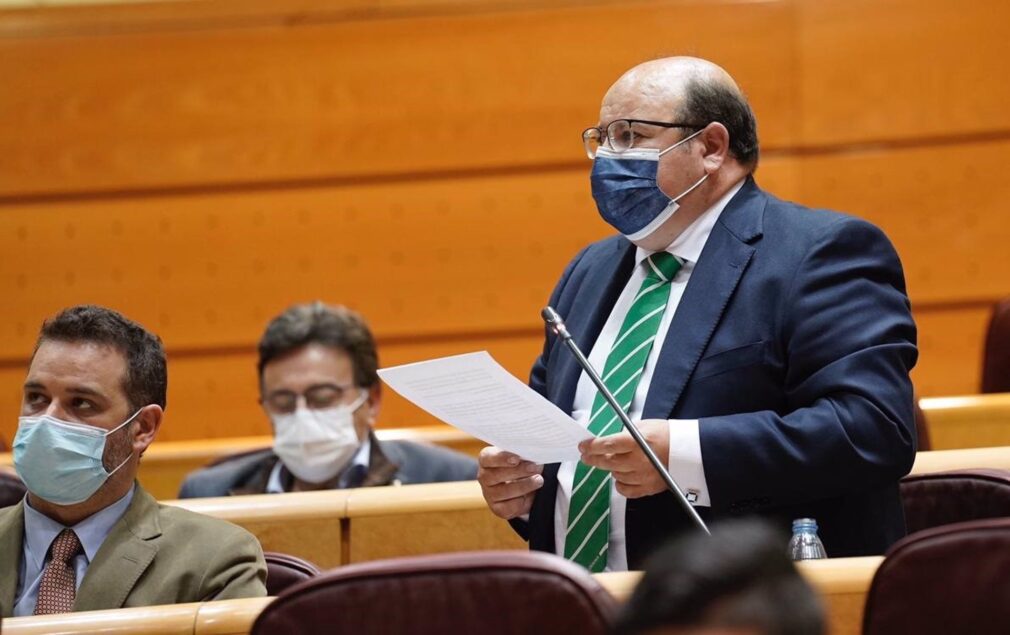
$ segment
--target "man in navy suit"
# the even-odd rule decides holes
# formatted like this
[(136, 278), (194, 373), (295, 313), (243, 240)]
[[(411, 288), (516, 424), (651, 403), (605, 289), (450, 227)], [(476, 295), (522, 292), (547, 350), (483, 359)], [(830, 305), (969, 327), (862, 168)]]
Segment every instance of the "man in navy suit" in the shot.
[[(595, 160), (590, 180), (599, 213), (621, 234), (586, 247), (568, 265), (549, 300), (596, 368), (622, 380), (628, 413), (702, 516), (709, 521), (737, 515), (762, 515), (786, 526), (794, 518), (815, 517), (829, 557), (880, 554), (905, 531), (897, 481), (911, 469), (915, 451), (911, 370), (917, 358), (916, 337), (900, 261), (888, 239), (874, 226), (855, 217), (786, 203), (759, 189), (752, 175), (758, 163), (756, 124), (746, 100), (730, 76), (716, 65), (692, 57), (651, 61), (631, 69), (610, 88), (602, 103), (599, 124), (583, 132), (588, 155)], [(495, 447), (483, 450), (478, 478), (491, 511), (511, 521), (533, 548), (562, 554), (594, 570), (640, 568), (648, 552), (690, 524), (630, 436), (617, 425), (601, 433), (593, 428), (602, 408), (595, 389), (564, 345), (549, 332), (529, 384), (598, 436), (580, 445), (581, 462), (539, 466)], [(645, 325), (651, 329), (626, 357), (622, 351)], [(665, 304), (639, 307), (659, 287)], [(632, 373), (625, 361), (639, 355)]]

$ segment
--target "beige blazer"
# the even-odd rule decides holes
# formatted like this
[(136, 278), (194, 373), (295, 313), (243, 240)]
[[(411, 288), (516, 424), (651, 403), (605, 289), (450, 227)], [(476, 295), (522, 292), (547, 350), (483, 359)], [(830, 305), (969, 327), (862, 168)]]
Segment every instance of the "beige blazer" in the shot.
[[(74, 610), (82, 611), (193, 602), (208, 600), (265, 596), (266, 567), (258, 540), (245, 530), (228, 522), (178, 508), (161, 505), (138, 485), (130, 505), (124, 515), (114, 526), (87, 569), (77, 593)], [(0, 510), (0, 616), (12, 616), (23, 548), (24, 526), (24, 501), (16, 505)]]

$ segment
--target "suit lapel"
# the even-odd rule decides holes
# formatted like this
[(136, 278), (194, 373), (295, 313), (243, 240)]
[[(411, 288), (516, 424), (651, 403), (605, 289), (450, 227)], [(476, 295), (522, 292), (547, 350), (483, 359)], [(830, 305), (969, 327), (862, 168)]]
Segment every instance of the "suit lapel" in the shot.
[(765, 198), (749, 177), (745, 184), (724, 210), (708, 238), (672, 320), (655, 369), (642, 414), (643, 419), (654, 418), (665, 419), (670, 417), (726, 308), (755, 250), (749, 243), (761, 235)]
[(4, 563), (3, 571), (0, 575), (0, 616), (9, 616), (13, 613), (16, 588), (20, 571), (20, 565), (23, 553), (24, 521), (24, 499), (18, 504), (0, 511), (0, 562)]
[(98, 610), (122, 607), (134, 586), (153, 560), (158, 550), (157, 544), (151, 540), (161, 535), (157, 502), (137, 484), (133, 500), (124, 515), (114, 526), (89, 566), (77, 594), (74, 611)]
[[(575, 299), (566, 314), (562, 316), (573, 339), (585, 355), (589, 356), (599, 334), (628, 279), (634, 266), (635, 247), (627, 240), (615, 240), (611, 250), (597, 256), (599, 262), (591, 267), (580, 284)], [(582, 371), (574, 356), (564, 343), (558, 340), (549, 363), (548, 376), (552, 378), (552, 385), (549, 390), (549, 399), (564, 412), (570, 415), (579, 378)]]

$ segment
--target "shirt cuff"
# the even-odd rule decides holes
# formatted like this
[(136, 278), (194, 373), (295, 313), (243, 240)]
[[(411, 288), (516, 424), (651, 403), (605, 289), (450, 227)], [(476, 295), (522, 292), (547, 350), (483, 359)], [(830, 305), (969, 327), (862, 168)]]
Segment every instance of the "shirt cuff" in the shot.
[(700, 444), (699, 421), (671, 419), (669, 423), (669, 447), (668, 468), (673, 479), (694, 506), (710, 507), (711, 503), (705, 477)]

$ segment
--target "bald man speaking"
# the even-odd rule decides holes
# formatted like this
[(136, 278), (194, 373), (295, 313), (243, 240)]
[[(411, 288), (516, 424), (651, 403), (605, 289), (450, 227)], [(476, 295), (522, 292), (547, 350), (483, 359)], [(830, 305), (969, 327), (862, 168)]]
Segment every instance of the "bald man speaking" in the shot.
[[(760, 514), (783, 525), (803, 516), (817, 519), (829, 557), (879, 554), (905, 533), (897, 481), (911, 469), (915, 451), (911, 370), (917, 358), (916, 335), (899, 258), (881, 230), (859, 218), (784, 202), (760, 189), (754, 177), (759, 155), (755, 119), (741, 90), (722, 68), (698, 58), (670, 58), (643, 63), (622, 75), (603, 97), (599, 121), (581, 135), (592, 164), (590, 182), (598, 213), (620, 234), (585, 247), (568, 265), (549, 300), (589, 359), (704, 519)], [(636, 569), (657, 544), (691, 525), (657, 474), (564, 345), (548, 331), (542, 353), (533, 366), (530, 385), (590, 430), (597, 437), (580, 445), (581, 461), (540, 466), (492, 446), (481, 453), (479, 480), (491, 511), (511, 521), (534, 549), (555, 552), (594, 571)]]

